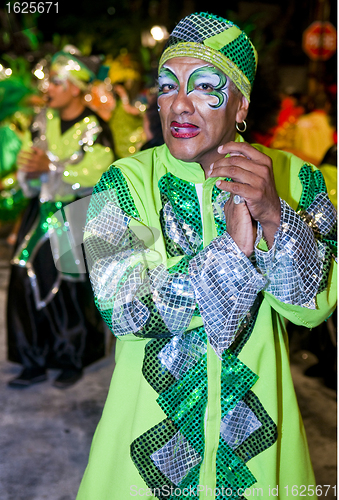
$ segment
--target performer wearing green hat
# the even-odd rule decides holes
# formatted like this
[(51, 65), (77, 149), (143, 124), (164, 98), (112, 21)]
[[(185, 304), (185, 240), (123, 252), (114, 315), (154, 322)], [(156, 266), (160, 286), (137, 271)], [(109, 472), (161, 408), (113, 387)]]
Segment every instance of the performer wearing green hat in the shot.
[(329, 200), (321, 172), (292, 155), (245, 142), (239, 133), (244, 129), (256, 67), (256, 51), (246, 34), (230, 21), (204, 12), (187, 16), (174, 28), (160, 60), (158, 104), (165, 144), (115, 162), (94, 188), (85, 226), (85, 248), (95, 300), (100, 312), (117, 339), (116, 364), (105, 407), (93, 439), (89, 460), (76, 500), (127, 500), (131, 497), (166, 498), (242, 498), (252, 496), (287, 498), (297, 491), (315, 499), (315, 481), (291, 376), (284, 318), (309, 327), (322, 323), (332, 312), (336, 304), (335, 265), (334, 261), (336, 212)]
[(102, 321), (95, 307), (88, 278), (78, 268), (79, 255), (69, 256), (74, 265), (63, 273), (55, 268), (49, 240), (48, 224), (55, 212), (75, 200), (90, 194), (95, 184), (113, 159), (111, 132), (102, 120), (84, 105), (84, 93), (95, 76), (89, 66), (90, 62), (66, 52), (58, 52), (52, 59), (49, 77), (48, 98), (48, 107), (35, 117), (19, 154), (17, 177), (26, 196), (33, 198), (23, 218), (13, 256), (8, 298), (7, 318), (8, 334), (8, 359), (24, 366), (19, 375), (9, 382), (9, 386), (22, 388), (47, 379), (48, 368), (60, 369), (61, 373), (53, 383), (60, 388), (68, 387), (81, 378), (84, 367), (105, 355), (105, 335)]

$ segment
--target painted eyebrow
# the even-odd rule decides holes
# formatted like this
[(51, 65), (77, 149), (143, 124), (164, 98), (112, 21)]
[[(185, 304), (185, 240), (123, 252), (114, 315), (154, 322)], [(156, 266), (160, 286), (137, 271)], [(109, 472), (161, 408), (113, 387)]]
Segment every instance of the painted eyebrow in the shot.
[[(218, 99), (217, 104), (213, 105), (209, 104), (210, 107), (215, 109), (220, 107), (223, 103), (228, 101), (228, 97), (223, 91), (227, 85), (227, 76), (222, 72), (213, 66), (201, 66), (191, 73), (187, 83), (187, 92), (188, 94), (194, 91), (195, 82), (205, 83), (203, 82), (209, 83), (209, 77), (213, 76), (219, 79), (216, 86), (213, 82), (213, 91), (209, 92), (209, 95), (212, 95)], [(207, 67), (211, 69), (206, 70)]]
[[(177, 82), (178, 80), (178, 78), (173, 71), (169, 68), (165, 66), (161, 66), (163, 67), (160, 69), (158, 78), (166, 76), (172, 76)], [(161, 74), (164, 73), (166, 74)]]
[[(214, 66), (210, 65), (205, 65), (200, 67), (199, 67), (192, 71), (192, 72), (189, 77), (189, 79), (196, 73), (203, 73), (199, 76), (203, 77), (211, 75), (209, 74), (216, 75), (219, 77), (221, 77), (224, 75), (226, 78), (227, 80), (227, 76), (220, 70)], [(204, 74), (202, 70), (206, 69), (209, 68), (214, 71), (208, 71), (208, 72)]]
[[(163, 65), (160, 70), (159, 72), (158, 79), (161, 77), (166, 76), (171, 76), (176, 80), (178, 81), (178, 78), (174, 71), (172, 70), (167, 66)], [(202, 69), (203, 68), (213, 68), (216, 72), (216, 74), (220, 73), (220, 69), (219, 71), (215, 66), (207, 64), (206, 65), (200, 66), (194, 69), (189, 76), (189, 78), (197, 71)], [(166, 73), (164, 74), (166, 75), (162, 75), (162, 72)]]

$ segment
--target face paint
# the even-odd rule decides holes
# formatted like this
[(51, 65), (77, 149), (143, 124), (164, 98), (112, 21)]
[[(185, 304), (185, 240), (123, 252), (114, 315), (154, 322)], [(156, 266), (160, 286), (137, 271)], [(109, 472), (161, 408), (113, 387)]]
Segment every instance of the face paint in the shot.
[(165, 94), (170, 94), (179, 89), (179, 82), (176, 76), (170, 69), (166, 67), (162, 67), (162, 68), (159, 74), (158, 80), (159, 86), (158, 97), (160, 97)]
[[(212, 101), (207, 103), (210, 107), (216, 109), (224, 105), (227, 106), (228, 94), (227, 90), (228, 84), (226, 75), (215, 67), (209, 66), (203, 66), (203, 67), (196, 69), (189, 77), (187, 85), (187, 95), (195, 91), (197, 96), (213, 97)], [(159, 74), (158, 83), (159, 81), (159, 90), (158, 97), (165, 95), (171, 94), (178, 91), (180, 85), (177, 76), (168, 68), (163, 66)], [(216, 97), (217, 101), (214, 105), (215, 99)]]
[(228, 94), (227, 90), (228, 86), (227, 78), (225, 74), (216, 68), (211, 66), (203, 66), (203, 67), (196, 69), (189, 77), (187, 85), (187, 94), (194, 92), (198, 95), (215, 98), (218, 100), (216, 104), (208, 103), (209, 106), (216, 109), (224, 105), (227, 106)]
[(159, 75), (159, 91), (158, 104), (162, 106), (159, 112), (164, 140), (171, 154), (177, 159), (189, 162), (199, 162), (204, 169), (220, 158), (218, 151), (219, 146), (233, 140), (235, 136), (235, 124), (241, 101), (237, 94), (233, 93), (230, 84), (230, 79), (219, 70), (213, 66), (200, 59), (191, 57), (175, 57), (168, 60), (165, 65), (160, 68)]

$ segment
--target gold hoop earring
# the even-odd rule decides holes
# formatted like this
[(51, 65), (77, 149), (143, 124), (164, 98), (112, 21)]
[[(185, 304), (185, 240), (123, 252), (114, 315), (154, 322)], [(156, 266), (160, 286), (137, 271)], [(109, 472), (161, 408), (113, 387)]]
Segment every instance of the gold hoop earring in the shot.
[(237, 131), (240, 133), (244, 133), (247, 129), (247, 125), (245, 120), (243, 120), (242, 123), (243, 125), (243, 129), (240, 129), (239, 124), (236, 122), (235, 126)]

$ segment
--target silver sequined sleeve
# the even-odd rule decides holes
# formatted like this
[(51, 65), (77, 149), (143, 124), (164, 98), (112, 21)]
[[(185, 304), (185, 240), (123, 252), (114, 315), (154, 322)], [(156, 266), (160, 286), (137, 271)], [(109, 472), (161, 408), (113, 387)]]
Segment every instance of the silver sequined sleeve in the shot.
[(191, 279), (209, 340), (216, 352), (220, 354), (232, 343), (241, 324), (251, 308), (258, 294), (266, 286), (266, 280), (255, 268), (247, 257), (244, 255), (228, 233), (214, 240), (190, 261), (190, 273)]
[[(166, 268), (165, 264), (151, 265), (155, 252), (145, 245), (130, 228), (131, 218), (120, 209), (116, 200), (105, 202), (104, 208), (91, 220), (87, 223), (85, 230), (85, 248), (91, 281), (98, 305), (103, 314), (109, 314), (114, 335), (121, 336), (131, 333), (143, 335), (143, 329), (153, 322), (155, 326), (147, 335), (157, 337), (165, 327), (171, 335), (181, 335), (189, 327), (197, 302), (206, 328), (206, 332), (213, 347), (220, 354), (233, 342), (240, 325), (248, 313), (258, 293), (265, 286), (266, 281), (237, 246), (228, 234), (215, 240), (190, 261), (189, 274), (174, 272)], [(163, 324), (155, 321), (155, 316), (159, 316)]]
[[(268, 284), (265, 290), (284, 303), (315, 309), (316, 305), (315, 300), (322, 276), (323, 262), (325, 255), (325, 246), (321, 241), (316, 239), (315, 234), (326, 234), (336, 219), (336, 211), (325, 193), (320, 193), (315, 199), (305, 213), (298, 215), (285, 201), (281, 200), (281, 224), (275, 236), (274, 244), (270, 250), (266, 252), (261, 250), (256, 246), (255, 251), (256, 263), (259, 270), (268, 280)], [(262, 229), (259, 224), (257, 244), (262, 236)]]
[[(171, 273), (164, 264), (152, 266), (152, 261), (159, 260), (159, 254), (145, 246), (144, 242), (136, 236), (129, 226), (131, 219), (114, 203), (108, 202), (98, 215), (87, 223), (85, 230), (85, 248), (92, 286), (95, 294), (98, 306), (103, 313), (111, 311), (111, 319), (112, 329), (115, 335), (120, 336), (141, 331), (147, 323), (154, 324), (153, 331), (148, 331), (149, 336), (156, 336), (166, 331), (173, 335), (181, 334), (186, 330), (191, 320), (196, 305), (196, 301), (193, 288), (188, 275), (179, 273)], [(161, 325), (151, 317), (151, 311), (161, 318), (163, 324)]]

